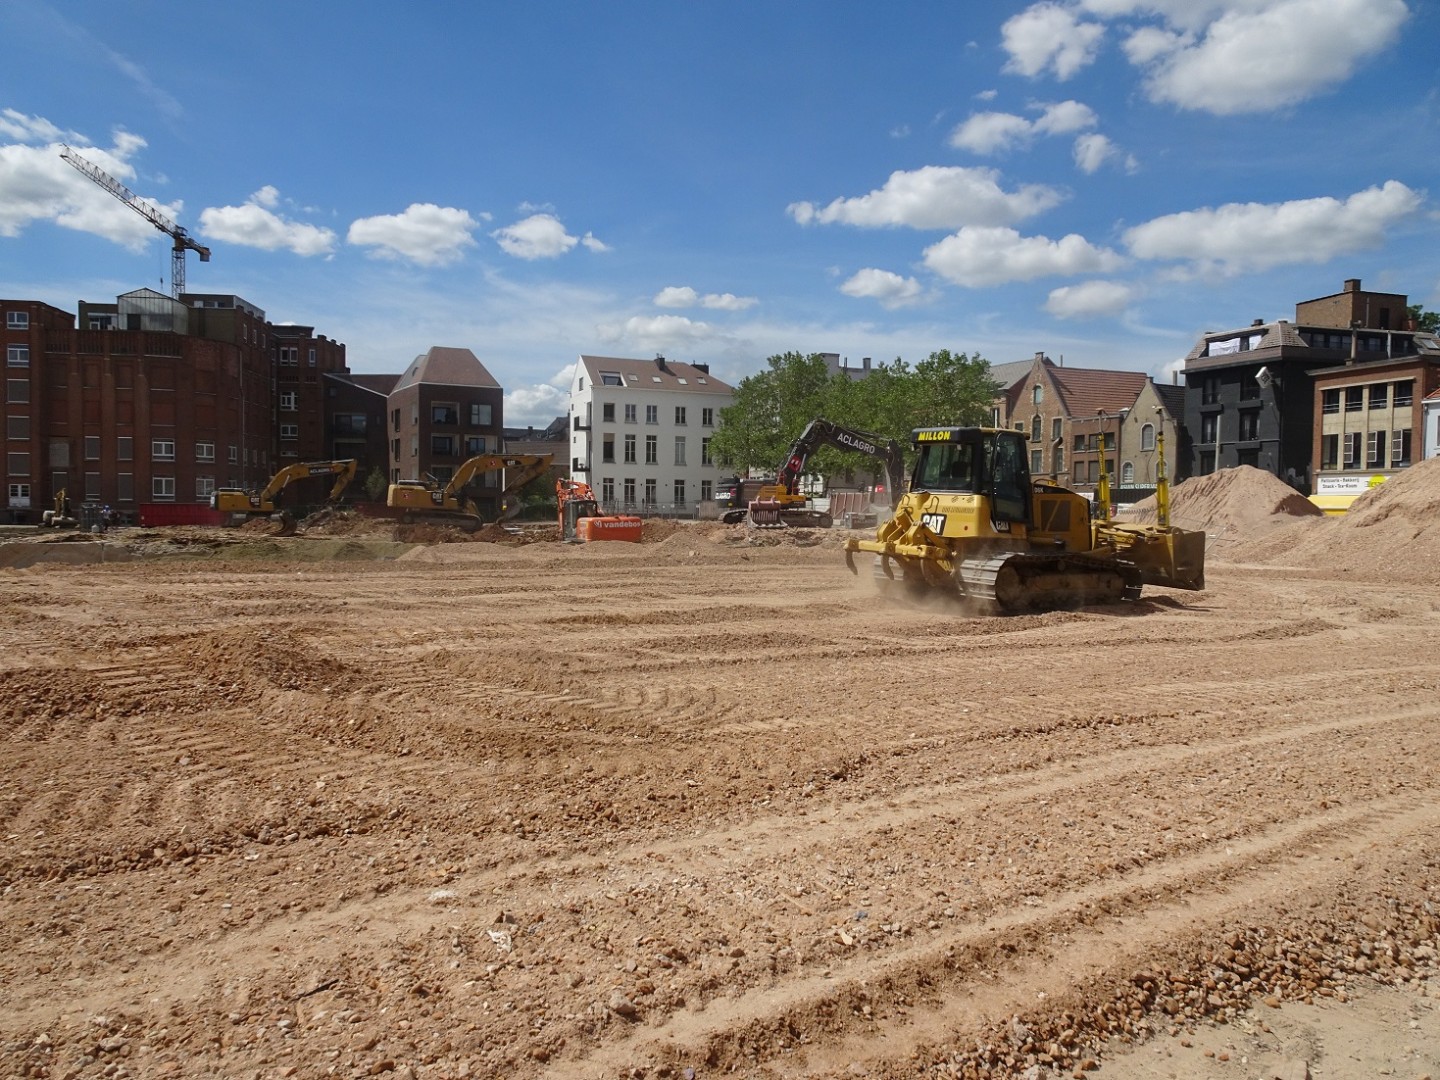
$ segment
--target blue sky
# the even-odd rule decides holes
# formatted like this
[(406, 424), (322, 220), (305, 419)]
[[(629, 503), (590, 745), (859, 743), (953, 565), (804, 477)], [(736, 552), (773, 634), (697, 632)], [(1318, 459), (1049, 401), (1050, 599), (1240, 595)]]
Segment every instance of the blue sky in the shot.
[(506, 423), (543, 423), (562, 411), (570, 367), (580, 353), (701, 361), (733, 383), (785, 350), (915, 361), (942, 347), (1005, 364), (1042, 351), (1071, 365), (1166, 372), (1204, 331), (1293, 316), (1294, 302), (1338, 291), (1348, 277), (1440, 310), (1440, 217), (1432, 188), (1440, 174), (1440, 14), (1434, 0), (1078, 0), (1039, 3), (933, 2), (526, 3), (202, 3), (3, 0), (0, 12), (0, 294), (73, 308), (143, 286), (168, 289), (169, 239), (59, 158), (62, 143), (77, 149), (213, 248), (212, 262), (189, 261), (190, 290), (241, 294), (275, 321), (308, 324), (345, 343), (354, 372), (396, 372), (432, 345), (470, 347), (507, 389)]

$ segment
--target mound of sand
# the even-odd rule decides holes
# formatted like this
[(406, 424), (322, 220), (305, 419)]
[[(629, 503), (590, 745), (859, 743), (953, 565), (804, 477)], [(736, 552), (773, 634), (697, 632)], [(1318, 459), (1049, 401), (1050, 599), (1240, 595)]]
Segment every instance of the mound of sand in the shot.
[[(1274, 475), (1251, 466), (1240, 466), (1187, 480), (1175, 486), (1170, 493), (1170, 524), (1181, 528), (1223, 533), (1233, 530), (1247, 535), (1288, 523), (1298, 518), (1321, 518), (1324, 514), (1313, 503)], [(1153, 495), (1116, 516), (1121, 520), (1144, 524), (1156, 524), (1157, 504)]]

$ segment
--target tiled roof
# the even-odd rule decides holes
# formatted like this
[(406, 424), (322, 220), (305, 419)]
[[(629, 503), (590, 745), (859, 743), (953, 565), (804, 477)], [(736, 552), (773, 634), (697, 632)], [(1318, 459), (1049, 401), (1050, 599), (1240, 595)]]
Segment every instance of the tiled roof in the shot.
[(1132, 406), (1147, 381), (1147, 375), (1141, 372), (1057, 367), (1049, 369), (1050, 377), (1060, 390), (1067, 415), (1071, 417), (1087, 417), (1102, 412), (1112, 413)]
[(393, 390), (399, 390), (418, 384), (499, 388), (499, 384), (468, 348), (433, 347), (416, 359), (399, 378)]
[(1171, 416), (1178, 419), (1183, 416), (1184, 405), (1185, 387), (1180, 385), (1155, 383), (1156, 393), (1164, 407)]
[(732, 392), (732, 387), (693, 365), (660, 358), (645, 360), (582, 355), (578, 358), (593, 386), (601, 386), (603, 373), (619, 374), (625, 387), (636, 389), (669, 390), (683, 392), (722, 393)]
[(350, 383), (358, 387), (383, 396), (387, 396), (399, 380), (400, 376), (393, 374), (372, 374), (334, 373), (326, 372), (324, 377)]
[[(991, 365), (989, 370), (991, 377), (998, 385), (1001, 392), (1007, 391), (1029, 374), (1034, 365), (1034, 359), (1017, 361), (996, 365)], [(1046, 358), (1047, 365), (1053, 367), (1053, 363)]]
[(1185, 359), (1189, 361), (1206, 357), (1212, 341), (1260, 335), (1260, 340), (1250, 346), (1251, 350), (1276, 347), (1308, 347), (1295, 325), (1286, 319), (1277, 322), (1217, 332), (1208, 332), (1202, 335)]

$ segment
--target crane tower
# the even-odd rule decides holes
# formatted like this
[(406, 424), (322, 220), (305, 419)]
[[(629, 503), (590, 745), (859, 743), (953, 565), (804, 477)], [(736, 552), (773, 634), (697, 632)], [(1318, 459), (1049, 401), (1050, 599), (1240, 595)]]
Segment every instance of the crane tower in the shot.
[(65, 145), (61, 154), (62, 158), (101, 187), (151, 222), (155, 227), (172, 238), (171, 294), (178, 299), (185, 289), (186, 250), (198, 252), (201, 262), (209, 262), (211, 255), (210, 249), (196, 242), (184, 229), (137, 196), (118, 180)]

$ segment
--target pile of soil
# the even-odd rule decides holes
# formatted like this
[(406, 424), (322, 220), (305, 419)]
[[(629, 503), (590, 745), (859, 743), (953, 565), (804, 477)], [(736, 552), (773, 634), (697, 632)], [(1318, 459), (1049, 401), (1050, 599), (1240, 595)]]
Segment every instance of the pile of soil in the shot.
[[(1296, 519), (1323, 517), (1323, 512), (1306, 498), (1274, 475), (1251, 466), (1239, 466), (1184, 481), (1173, 488), (1170, 495), (1170, 523), (1177, 527), (1223, 534), (1231, 530), (1250, 534), (1285, 524)], [(1154, 525), (1157, 521), (1157, 501), (1152, 495), (1118, 515), (1118, 520)]]

